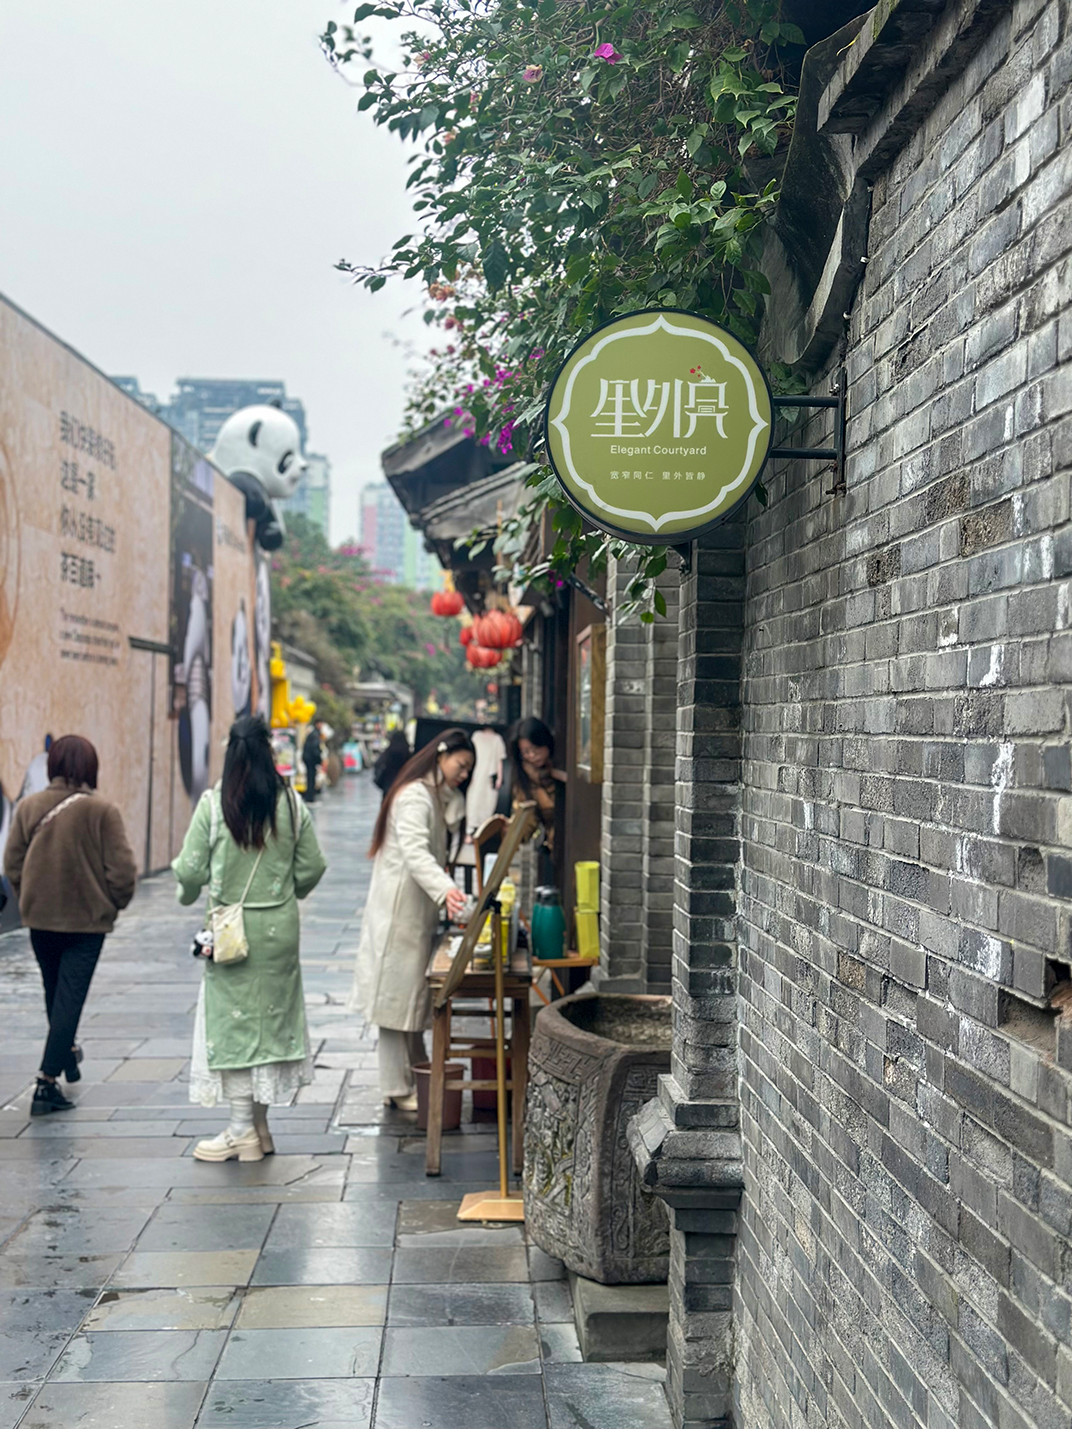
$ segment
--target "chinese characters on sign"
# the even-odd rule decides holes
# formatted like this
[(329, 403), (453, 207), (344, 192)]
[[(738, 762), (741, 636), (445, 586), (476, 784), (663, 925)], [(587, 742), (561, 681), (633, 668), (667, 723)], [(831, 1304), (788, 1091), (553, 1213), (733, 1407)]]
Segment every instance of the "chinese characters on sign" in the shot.
[(99, 574), (95, 571), (94, 561), (70, 552), (62, 551), (60, 556), (61, 570), (61, 582), (92, 589), (100, 578)]
[(96, 495), (96, 476), (91, 472), (80, 472), (79, 465), (76, 461), (63, 459), (61, 463), (61, 485), (63, 489), (76, 496), (83, 492), (88, 500), (94, 500)]
[[(648, 379), (644, 402), (640, 401), (641, 380), (600, 378), (600, 398), (594, 414), (595, 426), (610, 429), (591, 433), (594, 438), (652, 437), (662, 425), (670, 402), (671, 384), (673, 388), (672, 439), (679, 440), (692, 438), (700, 419), (713, 419), (713, 435), (726, 439), (725, 419), (728, 410), (726, 402), (726, 384), (702, 377), (697, 381), (685, 382), (681, 379), (659, 383)], [(641, 430), (650, 417), (650, 425)]]
[(107, 466), (112, 470), (116, 470), (115, 451), (113, 443), (93, 428), (81, 422), (66, 411), (61, 411), (59, 418), (60, 442), (84, 454), (99, 464)]
[[(87, 460), (81, 461), (65, 454), (60, 461), (60, 486), (64, 492), (81, 501), (95, 504), (101, 493), (100, 467), (116, 470), (114, 443), (93, 428), (64, 411), (59, 414), (59, 434), (61, 444), (84, 454)], [(83, 507), (62, 500), (59, 515), (59, 533), (64, 540), (94, 547), (96, 551), (110, 556), (116, 553), (116, 528), (102, 517)], [(60, 551), (60, 582), (87, 590), (95, 590), (104, 577), (98, 560), (66, 548)]]
[(76, 539), (82, 543), (94, 545), (111, 554), (115, 553), (116, 537), (115, 528), (107, 524), (101, 519), (65, 505), (61, 506), (61, 534)]
[(686, 540), (728, 516), (752, 489), (767, 456), (772, 432), (772, 401), (764, 372), (749, 351), (731, 333), (694, 314), (653, 310), (617, 319), (589, 336), (569, 356), (553, 384), (545, 412), (549, 459), (569, 499), (587, 518), (610, 533), (653, 543)]

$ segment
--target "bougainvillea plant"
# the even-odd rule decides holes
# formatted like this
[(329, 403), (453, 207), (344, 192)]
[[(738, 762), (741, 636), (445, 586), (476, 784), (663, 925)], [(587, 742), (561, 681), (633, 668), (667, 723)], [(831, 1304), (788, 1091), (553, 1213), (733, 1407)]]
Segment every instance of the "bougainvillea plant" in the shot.
[[(662, 602), (652, 583), (666, 566), (666, 549), (630, 546), (586, 527), (541, 459), (539, 419), (550, 379), (570, 348), (592, 329), (620, 314), (655, 305), (702, 312), (751, 343), (768, 284), (759, 267), (761, 228), (777, 202), (778, 161), (788, 142), (795, 103), (780, 57), (804, 37), (780, 17), (778, 0), (661, 0), (657, 7), (632, 0), (385, 0), (357, 7), (352, 26), (329, 24), (321, 40), (332, 62), (364, 87), (358, 107), (413, 146), (409, 183), (418, 223), (379, 265), (339, 264), (372, 291), (396, 277), (421, 280), (427, 293), (426, 321), (441, 328), (443, 340), (414, 380), (407, 412), (409, 432), (435, 420), (451, 423), (501, 454), (535, 461), (527, 502), (501, 530), (497, 543), (502, 572), (553, 583), (585, 563), (594, 575), (610, 553), (639, 559), (630, 599), (650, 619)], [(359, 26), (373, 15), (404, 23), (402, 65), (392, 70), (378, 63)], [(519, 572), (531, 527), (548, 506), (556, 538), (548, 560)]]

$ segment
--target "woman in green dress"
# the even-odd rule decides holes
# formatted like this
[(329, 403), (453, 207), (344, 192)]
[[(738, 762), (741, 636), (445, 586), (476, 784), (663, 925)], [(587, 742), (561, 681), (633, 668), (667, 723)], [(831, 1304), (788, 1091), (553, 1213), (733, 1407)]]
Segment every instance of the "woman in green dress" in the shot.
[(197, 1144), (193, 1156), (203, 1161), (256, 1161), (274, 1149), (267, 1125), (267, 1105), (288, 1103), (299, 1086), (312, 1081), (312, 1056), (306, 1023), (299, 957), (299, 899), (308, 896), (326, 870), (308, 808), (296, 798), (275, 768), (268, 730), (261, 719), (246, 717), (232, 725), (221, 783), (201, 796), (178, 858), (172, 863), (181, 904), (193, 903), (207, 883), (212, 907), (244, 902), (243, 918), (249, 953), (243, 961), (222, 964), (206, 961), (196, 1012), (189, 1100), (207, 1107), (228, 1100), (232, 1119), (222, 1134)]

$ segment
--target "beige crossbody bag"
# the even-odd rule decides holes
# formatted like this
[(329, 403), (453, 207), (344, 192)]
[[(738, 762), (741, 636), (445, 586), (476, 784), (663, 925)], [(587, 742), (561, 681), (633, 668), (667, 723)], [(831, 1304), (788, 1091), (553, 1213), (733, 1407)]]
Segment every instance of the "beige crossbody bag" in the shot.
[(209, 909), (207, 917), (212, 937), (212, 961), (223, 964), (237, 962), (248, 958), (249, 949), (244, 926), (244, 904), (264, 852), (263, 847), (254, 864), (240, 901), (236, 904), (222, 905)]
[[(206, 916), (207, 929), (212, 938), (212, 961), (223, 964), (239, 962), (248, 957), (249, 949), (244, 926), (244, 905), (265, 850), (261, 848), (240, 900), (235, 904), (209, 907)], [(210, 846), (214, 850), (217, 840), (220, 815), (218, 791), (214, 790), (211, 803)]]

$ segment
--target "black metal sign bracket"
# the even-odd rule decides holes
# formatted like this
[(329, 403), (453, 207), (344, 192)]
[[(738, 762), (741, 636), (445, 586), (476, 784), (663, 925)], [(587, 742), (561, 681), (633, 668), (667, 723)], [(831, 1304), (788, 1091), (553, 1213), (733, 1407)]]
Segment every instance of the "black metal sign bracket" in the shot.
[[(834, 483), (825, 494), (840, 496), (846, 494), (845, 465), (845, 443), (847, 412), (847, 375), (845, 367), (840, 367), (834, 375), (831, 386), (833, 395), (824, 397), (798, 395), (773, 397), (773, 406), (816, 409), (827, 408), (835, 411), (834, 447), (828, 448), (815, 448), (781, 447), (769, 449), (768, 457), (816, 461), (833, 464)], [(692, 565), (692, 543), (688, 542), (671, 546), (680, 559), (680, 573), (683, 578), (691, 573)], [(574, 578), (568, 578), (572, 584), (579, 585)]]
[(833, 463), (834, 482), (827, 494), (838, 496), (846, 493), (845, 464), (845, 440), (847, 413), (847, 370), (842, 366), (835, 375), (832, 384), (833, 395), (828, 397), (804, 396), (775, 396), (774, 403), (775, 407), (828, 408), (835, 410), (834, 446), (830, 448), (811, 448), (785, 447), (771, 448), (769, 457)]

